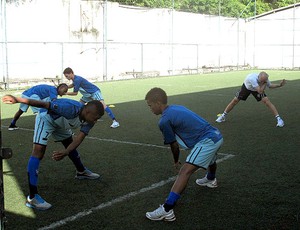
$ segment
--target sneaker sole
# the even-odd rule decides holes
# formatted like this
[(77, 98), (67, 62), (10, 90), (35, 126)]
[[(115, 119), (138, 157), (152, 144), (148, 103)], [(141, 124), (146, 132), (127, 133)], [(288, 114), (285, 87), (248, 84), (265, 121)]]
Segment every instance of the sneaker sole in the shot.
[(146, 216), (149, 220), (156, 221), (164, 221), (171, 222), (176, 220), (176, 217), (175, 216), (171, 218), (162, 217), (157, 219), (153, 219), (149, 216), (146, 214)]
[(18, 130), (20, 128), (8, 128), (9, 131)]
[(206, 183), (205, 184), (201, 184), (197, 183), (197, 182), (196, 180), (196, 184), (203, 187), (213, 188), (217, 188), (218, 186), (219, 185), (214, 185)]
[(51, 206), (47, 208), (39, 208), (35, 206), (30, 204), (31, 203), (26, 202), (26, 204), (25, 205), (30, 208), (35, 209), (40, 211), (44, 211), (49, 209), (53, 206)]
[(75, 176), (75, 179), (82, 180), (86, 179), (90, 180), (94, 180), (102, 178), (100, 177), (102, 176), (97, 177), (93, 177), (83, 176)]
[(112, 128), (118, 128), (120, 125), (116, 126), (109, 126)]

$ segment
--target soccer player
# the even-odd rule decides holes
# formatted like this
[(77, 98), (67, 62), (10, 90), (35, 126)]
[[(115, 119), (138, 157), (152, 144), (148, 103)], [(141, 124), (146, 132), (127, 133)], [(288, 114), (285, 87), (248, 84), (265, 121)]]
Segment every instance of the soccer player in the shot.
[[(37, 85), (30, 88), (24, 91), (21, 96), (23, 98), (28, 98), (36, 100), (52, 101), (56, 99), (57, 99), (58, 95), (62, 96), (68, 91), (68, 87), (67, 84), (62, 83), (56, 87), (54, 86), (43, 84)], [(19, 127), (15, 125), (17, 121), (24, 112), (26, 113), (29, 107), (29, 105), (21, 103), (19, 109), (14, 116), (13, 120), (12, 120), (8, 130), (12, 131), (18, 129)], [(33, 107), (31, 107), (33, 113), (37, 113), (39, 110), (39, 108)]]
[(265, 88), (267, 87), (271, 89), (281, 87), (286, 84), (286, 80), (284, 79), (278, 84), (272, 84), (269, 80), (269, 75), (265, 72), (264, 71), (259, 73), (252, 73), (248, 75), (247, 76), (244, 81), (243, 85), (241, 87), (240, 91), (237, 92), (235, 97), (232, 100), (227, 106), (224, 111), (223, 114), (216, 119), (216, 122), (220, 123), (225, 121), (227, 114), (238, 104), (240, 100), (246, 101), (249, 95), (252, 94), (258, 102), (262, 101), (271, 111), (275, 117), (277, 121), (277, 127), (282, 127), (284, 126), (284, 122), (280, 116), (276, 108), (271, 102), (265, 93)]
[[(62, 160), (65, 156), (69, 157), (75, 166), (77, 171), (75, 178), (80, 179), (98, 179), (100, 175), (92, 172), (84, 166), (76, 149), (82, 142), (91, 129), (97, 121), (104, 113), (104, 109), (102, 103), (96, 100), (91, 101), (86, 104), (85, 105), (77, 101), (69, 99), (59, 99), (49, 102), (11, 96), (12, 95), (7, 95), (2, 98), (3, 103), (10, 104), (21, 103), (41, 108), (36, 117), (33, 141), (33, 150), (28, 162), (27, 170), (28, 174), (29, 190), (29, 196), (27, 197), (26, 206), (40, 210), (48, 210), (52, 205), (47, 202), (39, 195), (37, 186), (38, 182), (38, 172), (40, 163), (44, 156), (49, 138), (51, 135), (57, 142), (61, 142), (66, 149), (53, 152), (52, 158), (57, 161)], [(79, 133), (73, 138), (71, 128), (74, 129), (80, 127)]]
[(217, 165), (216, 163), (217, 153), (223, 142), (222, 136), (219, 130), (208, 123), (208, 122), (198, 115), (185, 107), (180, 105), (168, 105), (166, 92), (160, 88), (152, 88), (146, 95), (145, 99), (152, 112), (156, 115), (161, 115), (158, 125), (163, 135), (165, 144), (169, 144), (173, 155), (174, 163), (175, 168), (180, 168), (180, 163), (179, 158), (180, 152), (179, 145), (186, 149), (190, 149), (190, 152), (186, 159), (186, 161), (181, 168), (178, 175), (164, 204), (159, 206), (156, 210), (146, 213), (146, 217), (151, 220), (155, 220), (174, 221), (176, 218), (173, 209), (187, 185), (189, 179), (192, 174), (200, 168), (207, 170), (207, 172), (204, 178), (195, 180), (198, 185), (213, 188), (217, 187), (216, 172)]
[(69, 85), (69, 88), (74, 88), (72, 92), (67, 92), (67, 95), (75, 96), (78, 94), (78, 90), (82, 95), (82, 98), (79, 100), (83, 103), (85, 103), (92, 100), (97, 100), (101, 101), (103, 105), (106, 112), (112, 120), (113, 122), (111, 126), (109, 127), (114, 128), (116, 128), (120, 126), (119, 122), (116, 119), (114, 114), (110, 108), (105, 104), (101, 91), (98, 87), (87, 80), (81, 76), (75, 75), (72, 69), (68, 67), (63, 72), (64, 75), (67, 79), (72, 81), (73, 83)]

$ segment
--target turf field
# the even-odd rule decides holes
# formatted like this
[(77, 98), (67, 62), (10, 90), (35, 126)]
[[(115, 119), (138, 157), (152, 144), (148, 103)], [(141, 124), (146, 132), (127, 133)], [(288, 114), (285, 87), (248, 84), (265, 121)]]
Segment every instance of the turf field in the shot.
[[(83, 162), (90, 169), (102, 175), (102, 179), (95, 181), (79, 181), (74, 179), (75, 169), (68, 158), (56, 163), (51, 158), (52, 151), (62, 148), (61, 144), (50, 141), (44, 158), (40, 166), (39, 179), (39, 194), (54, 206), (47, 211), (35, 211), (24, 206), (28, 189), (26, 167), (32, 148), (34, 117), (30, 111), (22, 116), (17, 124), (21, 130), (7, 131), (8, 124), (19, 106), (2, 104), (2, 126), (3, 146), (13, 148), (13, 158), (4, 161), (5, 199), (7, 222), (7, 229), (165, 229), (243, 229), (300, 229), (300, 139), (300, 90), (300, 71), (268, 71), (271, 82), (276, 82), (284, 78), (289, 80), (284, 87), (265, 91), (275, 105), (287, 125), (283, 128), (277, 128), (275, 119), (271, 113), (262, 103), (257, 103), (251, 95), (246, 102), (242, 102), (229, 114), (225, 123), (218, 124), (214, 123), (217, 114), (222, 112), (241, 85), (245, 77), (250, 71), (215, 73), (200, 75), (155, 78), (99, 83), (107, 104), (116, 105), (112, 109), (120, 123), (120, 128), (110, 129), (111, 122), (107, 114), (99, 121), (79, 148)], [(220, 129), (224, 137), (224, 144), (220, 152), (217, 175), (219, 187), (215, 189), (203, 188), (196, 185), (195, 180), (205, 174), (202, 170), (193, 175), (186, 190), (174, 210), (177, 218), (176, 222), (153, 222), (145, 218), (145, 212), (152, 211), (165, 201), (177, 173), (173, 167), (172, 155), (168, 147), (163, 145), (162, 136), (157, 126), (159, 117), (151, 113), (144, 99), (145, 94), (153, 87), (162, 87), (169, 96), (169, 104), (182, 104), (196, 112)], [(182, 151), (181, 162), (185, 160), (187, 152)], [(22, 91), (9, 92), (18, 96)]]

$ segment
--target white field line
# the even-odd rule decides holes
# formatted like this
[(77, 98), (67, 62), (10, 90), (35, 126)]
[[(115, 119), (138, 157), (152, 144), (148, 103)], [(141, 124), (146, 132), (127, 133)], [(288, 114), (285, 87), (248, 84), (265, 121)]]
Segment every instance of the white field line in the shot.
[[(83, 211), (76, 214), (55, 222), (47, 226), (37, 229), (39, 230), (43, 230), (54, 229), (58, 227), (62, 226), (68, 223), (91, 214), (96, 211), (98, 211), (102, 209), (124, 201), (136, 196), (154, 189), (156, 189), (176, 180), (177, 176), (172, 176), (165, 180), (163, 180), (157, 183), (155, 183), (147, 187), (145, 187), (141, 189), (116, 198), (110, 201), (103, 203), (102, 203), (97, 206), (93, 207), (88, 210)], [(217, 163), (227, 160), (235, 156), (231, 154), (221, 154), (225, 156), (224, 157), (220, 159), (217, 160)]]
[[(102, 203), (97, 206), (93, 207), (88, 210), (83, 211), (78, 213), (74, 215), (53, 223), (47, 226), (38, 229), (38, 230), (42, 230), (53, 229), (59, 227), (83, 217), (91, 214), (94, 212), (121, 202), (122, 202), (138, 195), (154, 189), (156, 189), (174, 181), (178, 177), (176, 176), (172, 176), (167, 179), (143, 188), (141, 189), (116, 198), (110, 201), (103, 203)], [(118, 143), (123, 144), (139, 145), (145, 147), (166, 148), (170, 148), (168, 147), (151, 144), (134, 142), (114, 140), (115, 139), (104, 139), (95, 137), (91, 137), (87, 136), (86, 138), (102, 141)], [(231, 154), (222, 153), (218, 153), (218, 155), (223, 156), (223, 157), (217, 160), (217, 163), (227, 160), (235, 156)], [(33, 131), (33, 129), (20, 128), (20, 130), (29, 131)], [(3, 126), (1, 127), (7, 128), (7, 126)]]

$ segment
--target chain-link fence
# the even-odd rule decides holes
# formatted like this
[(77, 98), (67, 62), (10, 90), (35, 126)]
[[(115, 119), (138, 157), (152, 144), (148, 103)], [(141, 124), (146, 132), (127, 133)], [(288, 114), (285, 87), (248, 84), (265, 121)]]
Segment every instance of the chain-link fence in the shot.
[[(26, 81), (39, 81), (45, 78), (62, 78), (63, 69), (69, 66), (73, 68), (75, 73), (90, 79), (101, 81), (140, 77), (200, 73), (204, 72), (247, 68), (251, 67), (264, 68), (299, 68), (300, 58), (300, 13), (298, 4), (280, 11), (253, 18), (246, 20), (216, 16), (201, 15), (175, 11), (171, 9), (152, 9), (129, 7), (125, 7), (115, 3), (82, 1), (63, 1), (68, 3), (61, 6), (60, 13), (55, 16), (61, 19), (62, 24), (56, 24), (58, 31), (63, 31), (61, 37), (57, 35), (56, 30), (49, 27), (44, 28), (48, 23), (42, 19), (36, 30), (29, 30), (30, 35), (24, 33), (19, 37), (10, 35), (9, 23), (4, 25), (2, 20), (2, 36), (0, 49), (2, 54), (0, 68), (2, 75), (2, 81), (6, 86)], [(2, 13), (2, 17), (8, 21), (13, 18), (16, 8), (10, 6), (9, 10), (5, 9), (7, 16)], [(36, 35), (36, 33), (46, 33), (43, 40), (43, 34)], [(18, 26), (26, 25), (19, 21)], [(23, 41), (24, 34), (28, 41)], [(17, 10), (27, 10), (21, 7)]]

